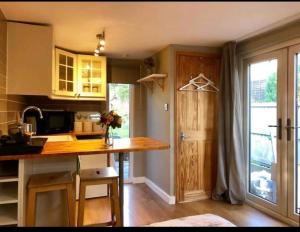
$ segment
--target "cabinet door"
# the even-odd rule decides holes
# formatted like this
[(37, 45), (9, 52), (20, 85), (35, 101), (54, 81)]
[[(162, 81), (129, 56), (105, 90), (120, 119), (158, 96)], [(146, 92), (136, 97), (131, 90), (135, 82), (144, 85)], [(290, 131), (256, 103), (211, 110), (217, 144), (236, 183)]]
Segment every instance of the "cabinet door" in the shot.
[(56, 49), (55, 63), (56, 67), (55, 86), (54, 94), (56, 95), (69, 96), (75, 96), (77, 93), (77, 88), (76, 67), (76, 55), (59, 49)]
[(106, 97), (106, 57), (100, 57), (85, 55), (78, 55), (78, 91), (79, 97), (95, 97), (103, 99), (107, 98)]

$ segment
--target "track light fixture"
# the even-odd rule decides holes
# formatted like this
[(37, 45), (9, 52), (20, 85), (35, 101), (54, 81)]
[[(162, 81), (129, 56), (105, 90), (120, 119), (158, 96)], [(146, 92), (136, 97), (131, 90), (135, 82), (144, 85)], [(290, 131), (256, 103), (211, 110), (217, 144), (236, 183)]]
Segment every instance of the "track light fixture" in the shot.
[(104, 30), (101, 34), (97, 34), (96, 37), (98, 40), (97, 47), (94, 52), (95, 57), (96, 56), (100, 56), (99, 55), (100, 52), (105, 50), (105, 46), (104, 48), (106, 42), (105, 41), (105, 32)]

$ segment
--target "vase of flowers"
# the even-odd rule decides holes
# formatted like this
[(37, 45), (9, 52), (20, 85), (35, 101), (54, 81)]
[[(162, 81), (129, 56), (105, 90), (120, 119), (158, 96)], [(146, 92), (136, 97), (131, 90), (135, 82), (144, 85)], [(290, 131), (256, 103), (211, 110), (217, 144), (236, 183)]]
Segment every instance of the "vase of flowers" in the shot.
[(113, 111), (109, 111), (111, 112), (105, 112), (101, 114), (100, 123), (103, 126), (101, 127), (106, 127), (105, 132), (105, 144), (108, 146), (112, 146), (113, 144), (112, 138), (111, 140), (110, 137), (110, 128), (114, 129), (117, 128), (121, 128), (122, 122), (122, 117), (115, 112)]

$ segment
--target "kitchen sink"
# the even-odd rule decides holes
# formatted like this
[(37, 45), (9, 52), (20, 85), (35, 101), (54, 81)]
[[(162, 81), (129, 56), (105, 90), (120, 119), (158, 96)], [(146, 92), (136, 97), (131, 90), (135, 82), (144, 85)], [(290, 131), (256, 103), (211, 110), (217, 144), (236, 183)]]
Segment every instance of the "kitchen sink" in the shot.
[(64, 141), (73, 141), (73, 137), (70, 135), (47, 135), (43, 136), (32, 136), (32, 138), (47, 138), (47, 142), (51, 142)]

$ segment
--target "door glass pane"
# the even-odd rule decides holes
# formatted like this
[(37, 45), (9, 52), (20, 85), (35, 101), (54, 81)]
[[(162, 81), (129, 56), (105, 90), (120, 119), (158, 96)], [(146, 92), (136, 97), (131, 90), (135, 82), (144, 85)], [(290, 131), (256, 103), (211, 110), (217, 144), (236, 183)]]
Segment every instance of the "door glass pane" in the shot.
[(91, 89), (91, 85), (89, 84), (83, 84), (82, 87), (82, 91), (85, 92), (91, 92), (90, 87)]
[(59, 64), (67, 65), (66, 64), (66, 56), (61, 54), (59, 54)]
[(299, 176), (300, 170), (300, 148), (299, 150), (300, 144), (300, 140), (299, 136), (300, 132), (299, 124), (300, 116), (300, 70), (300, 63), (299, 58), (300, 60), (300, 55), (298, 54), (297, 53), (296, 61), (296, 65), (297, 69), (296, 74), (296, 102), (295, 100), (296, 106), (297, 111), (296, 109), (295, 125), (297, 129), (296, 128), (295, 135), (295, 151), (296, 149), (295, 156), (295, 188), (296, 192), (295, 197), (296, 198), (295, 203), (295, 211), (296, 213), (300, 213), (300, 174)]
[[(109, 84), (109, 110), (113, 110), (117, 112), (122, 118), (122, 124), (121, 128), (116, 128), (112, 130), (112, 134), (113, 138), (128, 138), (129, 136), (129, 117), (130, 109), (129, 111), (130, 98), (130, 94), (129, 89), (130, 91), (130, 85), (128, 84)], [(130, 176), (130, 158), (129, 153), (124, 153), (124, 178), (125, 180), (129, 178)], [(114, 157), (116, 170), (119, 170), (118, 154), (115, 154)]]
[(277, 170), (276, 171), (277, 163), (277, 127), (271, 127), (277, 124), (277, 59), (270, 60), (252, 64), (249, 67), (249, 108), (250, 122), (249, 141), (249, 187), (250, 193), (269, 201), (276, 203), (277, 201)]
[(67, 57), (67, 64), (68, 66), (72, 66), (73, 68), (73, 58), (71, 57)]
[(67, 91), (71, 91), (72, 93), (73, 89), (73, 82), (67, 82)]
[(59, 65), (59, 79), (64, 80), (66, 79), (66, 67), (61, 65)]
[(93, 69), (101, 69), (101, 62), (99, 61), (93, 61)]
[(66, 82), (64, 81), (59, 81), (59, 90), (61, 91), (65, 91), (66, 89)]
[(73, 68), (68, 67), (67, 70), (67, 80), (69, 81), (73, 81)]

